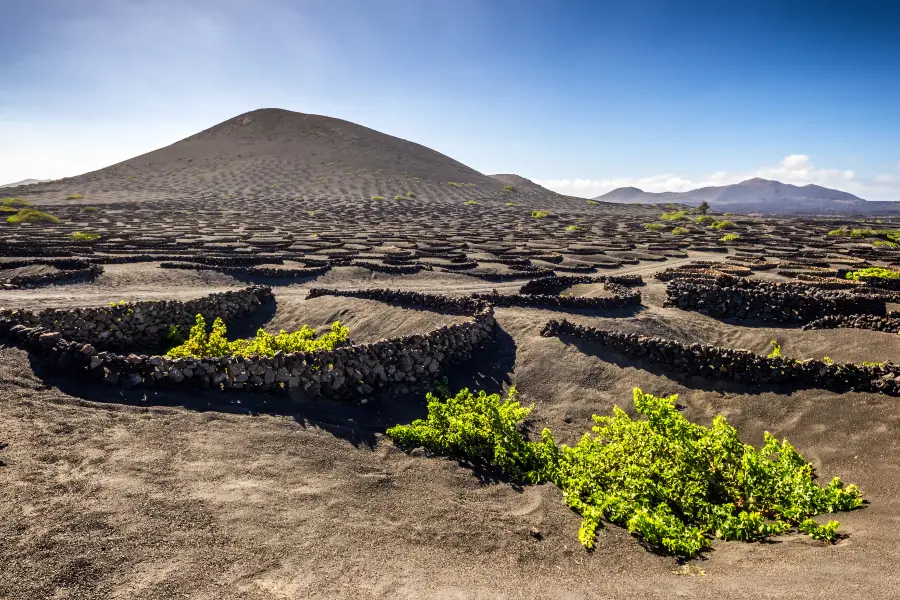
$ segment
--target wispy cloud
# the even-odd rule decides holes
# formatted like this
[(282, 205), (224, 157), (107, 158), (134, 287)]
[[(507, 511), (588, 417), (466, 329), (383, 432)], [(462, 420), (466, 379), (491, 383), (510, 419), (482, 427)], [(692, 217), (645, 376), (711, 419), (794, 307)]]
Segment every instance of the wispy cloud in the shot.
[(823, 168), (816, 166), (807, 154), (792, 154), (785, 157), (778, 163), (747, 172), (716, 171), (702, 177), (694, 178), (667, 173), (635, 178), (592, 179), (588, 178), (535, 180), (539, 184), (555, 191), (578, 196), (593, 197), (620, 187), (636, 187), (649, 192), (682, 192), (702, 187), (728, 185), (756, 177), (775, 180), (796, 185), (812, 184), (846, 191), (870, 200), (900, 200), (900, 178), (885, 174), (869, 178), (860, 178), (853, 170)]

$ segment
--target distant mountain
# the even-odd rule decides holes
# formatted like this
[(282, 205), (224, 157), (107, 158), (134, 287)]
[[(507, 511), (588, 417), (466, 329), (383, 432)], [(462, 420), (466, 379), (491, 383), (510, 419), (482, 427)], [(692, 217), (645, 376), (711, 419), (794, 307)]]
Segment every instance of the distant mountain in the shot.
[(26, 179), (21, 181), (5, 184), (0, 185), (0, 188), (7, 188), (14, 187), (31, 185), (39, 183), (43, 183), (52, 180), (46, 179)]
[(696, 206), (703, 202), (709, 203), (713, 210), (749, 213), (814, 213), (819, 214), (893, 212), (900, 211), (900, 203), (890, 202), (869, 202), (852, 194), (816, 185), (799, 186), (766, 179), (754, 178), (733, 185), (704, 187), (685, 192), (666, 192), (658, 193), (646, 192), (634, 187), (619, 188), (594, 199), (599, 201), (644, 204), (675, 203)]

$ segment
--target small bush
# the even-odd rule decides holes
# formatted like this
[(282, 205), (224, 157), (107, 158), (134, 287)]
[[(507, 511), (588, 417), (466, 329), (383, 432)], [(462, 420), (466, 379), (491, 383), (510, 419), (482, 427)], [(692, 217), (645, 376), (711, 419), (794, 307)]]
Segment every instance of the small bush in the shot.
[(586, 199), (586, 203), (590, 205), (598, 205), (601, 203), (596, 201), (588, 199), (587, 201)]
[(385, 200), (385, 197), (380, 195), (373, 195), (372, 197), (371, 195), (371, 200), (376, 201), (381, 201)]
[(714, 223), (717, 220), (713, 216), (709, 215), (703, 215), (696, 218), (694, 221), (702, 225), (706, 225)]
[(474, 200), (469, 200), (465, 202), (466, 205), (470, 205), (470, 206), (479, 204), (480, 203)]
[(532, 218), (543, 218), (548, 217), (550, 213), (548, 211), (538, 210), (533, 210), (531, 214)]
[(713, 229), (719, 230), (719, 231), (732, 229), (736, 227), (734, 223), (729, 221), (718, 221), (709, 226), (709, 227)]
[(719, 241), (724, 242), (730, 242), (738, 240), (740, 237), (740, 235), (731, 233), (733, 234), (727, 234), (720, 238)]
[(852, 510), (862, 505), (862, 494), (856, 485), (846, 486), (836, 477), (824, 488), (815, 483), (811, 466), (786, 440), (781, 442), (766, 432), (761, 450), (741, 442), (736, 431), (721, 415), (714, 419), (710, 428), (690, 422), (675, 407), (676, 396), (661, 398), (633, 389), (634, 405), (639, 416), (634, 419), (616, 406), (611, 416), (593, 416), (595, 426), (574, 446), (556, 443), (549, 428), (542, 431), (540, 442), (529, 442), (521, 432), (521, 424), (534, 408), (522, 407), (513, 388), (506, 399), (480, 391), (477, 396), (464, 389), (455, 396), (443, 399), (429, 392), (427, 418), (387, 429), (387, 434), (395, 444), (408, 449), (423, 446), (428, 452), (491, 467), (520, 482), (536, 483), (551, 482), (560, 487), (565, 503), (583, 517), (579, 539), (586, 548), (592, 548), (602, 520), (621, 525), (655, 549), (690, 559), (709, 547), (711, 538), (751, 542), (785, 533), (795, 528), (818, 540), (832, 541), (837, 538), (838, 522), (820, 526), (808, 517), (828, 512)]
[(897, 247), (897, 243), (892, 241), (884, 240), (876, 240), (871, 244), (875, 247), (888, 247), (893, 248)]
[(507, 185), (503, 187), (503, 191), (506, 192), (515, 192), (516, 190), (517, 189), (513, 186), (511, 185)]
[(80, 212), (87, 213), (93, 213), (97, 212), (97, 208), (90, 206), (86, 206), (88, 207), (83, 207)]
[(826, 235), (834, 237), (849, 237), (850, 233), (849, 229), (843, 228), (838, 229), (830, 230)]
[(0, 206), (5, 207), (17, 209), (29, 206), (30, 204), (26, 201), (19, 198), (8, 197), (6, 198), (0, 198)]
[(85, 197), (81, 194), (72, 194), (65, 199), (68, 200), (77, 200), (82, 199)]
[(771, 340), (770, 342), (772, 349), (767, 356), (769, 358), (782, 358), (781, 345), (775, 340)]
[(900, 279), (900, 272), (885, 268), (879, 267), (870, 267), (854, 271), (849, 272), (845, 274), (845, 279), (858, 281), (861, 278)]
[(663, 229), (664, 227), (665, 226), (659, 223), (646, 223), (645, 225), (644, 223), (644, 228), (649, 231), (658, 231)]
[(208, 358), (232, 356), (238, 355), (243, 356), (257, 355), (270, 357), (280, 350), (285, 353), (306, 352), (332, 349), (346, 341), (350, 330), (336, 321), (330, 326), (330, 331), (317, 338), (314, 330), (304, 325), (300, 330), (290, 333), (281, 330), (277, 335), (270, 334), (259, 328), (255, 338), (229, 341), (226, 336), (226, 326), (219, 317), (213, 323), (211, 332), (207, 334), (205, 318), (198, 313), (188, 338), (184, 343), (169, 350), (166, 355), (173, 358), (191, 357), (198, 358)]
[(506, 202), (505, 205), (507, 207), (512, 207), (519, 206), (518, 204), (511, 202)]
[(414, 198), (417, 196), (414, 192), (410, 191), (411, 192), (407, 192), (406, 196), (410, 198)]
[(678, 211), (668, 212), (662, 214), (661, 219), (667, 221), (679, 221), (689, 213), (685, 210), (680, 210)]
[(99, 239), (102, 235), (95, 233), (87, 233), (78, 231), (70, 235), (70, 238), (74, 241), (91, 241)]
[(408, 198), (406, 196), (398, 195), (397, 195), (394, 197), (394, 200), (404, 200)]
[(690, 229), (683, 227), (675, 227), (672, 231), (671, 233), (675, 235), (682, 235), (690, 233)]
[(577, 231), (580, 229), (578, 226), (574, 225), (570, 225), (565, 227), (565, 230), (568, 231), (572, 232)]
[(456, 188), (460, 187), (460, 184), (456, 182), (449, 182), (448, 185), (452, 187)]
[(58, 223), (60, 219), (46, 212), (35, 209), (26, 208), (20, 210), (15, 214), (8, 217), (7, 222), (12, 224), (27, 223)]

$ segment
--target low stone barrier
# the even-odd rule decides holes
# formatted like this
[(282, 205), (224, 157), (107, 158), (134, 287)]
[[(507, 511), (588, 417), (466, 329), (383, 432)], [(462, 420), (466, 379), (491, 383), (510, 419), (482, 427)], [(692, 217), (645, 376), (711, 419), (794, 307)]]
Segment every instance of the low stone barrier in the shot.
[[(0, 321), (0, 332), (22, 347), (38, 354), (57, 368), (66, 372), (126, 387), (156, 387), (180, 389), (241, 390), (254, 392), (301, 391), (310, 396), (321, 395), (334, 398), (364, 398), (377, 390), (396, 388), (400, 392), (425, 385), (436, 379), (448, 364), (468, 359), (473, 351), (493, 336), (496, 324), (491, 307), (469, 299), (432, 298), (420, 293), (415, 299), (427, 305), (442, 305), (461, 299), (457, 306), (473, 314), (472, 321), (441, 327), (426, 334), (400, 337), (367, 344), (343, 346), (330, 351), (306, 353), (277, 354), (273, 357), (234, 357), (199, 359), (131, 354), (125, 355), (99, 351), (93, 344), (66, 339), (61, 332), (39, 325), (12, 324), (9, 320)], [(370, 291), (372, 297), (390, 297), (390, 290)], [(393, 297), (405, 300), (411, 297), (397, 291)], [(266, 288), (248, 288), (260, 293)]]
[(397, 304), (403, 306), (414, 306), (451, 314), (474, 315), (485, 310), (489, 306), (486, 302), (468, 297), (463, 297), (398, 290), (384, 289), (343, 290), (323, 288), (313, 288), (308, 291), (307, 299), (328, 296), (350, 297)]
[(319, 267), (299, 268), (295, 269), (285, 268), (273, 268), (253, 266), (243, 266), (231, 267), (189, 263), (162, 262), (159, 267), (169, 269), (206, 270), (218, 271), (225, 274), (277, 278), (295, 278), (316, 277), (330, 271), (331, 266), (327, 265)]
[(7, 289), (13, 289), (27, 287), (33, 287), (60, 282), (87, 279), (94, 279), (103, 273), (103, 267), (83, 260), (65, 258), (54, 260), (30, 259), (4, 262), (0, 264), (0, 269), (9, 269), (35, 265), (46, 265), (58, 269), (54, 272), (29, 275), (19, 275), (8, 277), (0, 277), (0, 288)]
[(370, 270), (376, 272), (399, 275), (413, 274), (417, 273), (424, 268), (430, 270), (428, 266), (421, 263), (416, 263), (412, 265), (395, 265), (381, 264), (368, 261), (358, 260), (354, 260), (350, 266), (362, 267)]
[(736, 281), (727, 286), (710, 283), (684, 281), (675, 279), (667, 284), (667, 299), (664, 306), (677, 307), (683, 310), (695, 310), (712, 316), (742, 319), (759, 318), (763, 320), (790, 323), (806, 323), (828, 315), (843, 314), (870, 314), (883, 316), (886, 312), (884, 300), (791, 283), (779, 283), (748, 280)]
[(900, 395), (900, 367), (889, 363), (870, 365), (827, 362), (818, 359), (794, 360), (787, 358), (771, 358), (741, 349), (731, 349), (696, 343), (688, 344), (656, 337), (604, 330), (575, 324), (565, 320), (550, 320), (540, 334), (545, 337), (571, 336), (587, 340), (618, 354), (658, 364), (683, 374), (730, 380), (741, 383), (774, 384), (788, 384), (842, 391), (852, 390), (882, 393), (895, 396)]
[(879, 316), (865, 314), (861, 315), (828, 315), (806, 324), (801, 328), (804, 330), (811, 330), (845, 328), (865, 329), (896, 334), (900, 332), (900, 319), (895, 316)]
[(22, 309), (0, 309), (0, 329), (8, 330), (17, 325), (59, 333), (62, 339), (75, 342), (88, 343), (101, 349), (157, 348), (163, 344), (173, 326), (179, 328), (184, 336), (195, 322), (196, 314), (202, 314), (206, 319), (220, 317), (227, 320), (254, 310), (265, 301), (272, 298), (271, 288), (263, 286), (252, 286), (241, 290), (213, 294), (196, 300), (186, 301), (147, 301), (130, 304), (114, 303), (107, 307), (64, 309), (47, 309), (36, 313)]
[(497, 293), (487, 294), (473, 294), (472, 297), (486, 302), (496, 306), (526, 306), (560, 308), (601, 309), (617, 309), (640, 304), (641, 300), (641, 292), (634, 291), (621, 285), (610, 283), (604, 283), (604, 289), (613, 293), (613, 297), (583, 297), (575, 296), (531, 293), (525, 294), (501, 294)]
[(554, 294), (567, 287), (580, 284), (609, 283), (625, 286), (634, 286), (641, 285), (643, 281), (640, 275), (616, 275), (594, 276), (555, 276), (544, 277), (532, 280), (524, 284), (519, 290), (519, 294)]

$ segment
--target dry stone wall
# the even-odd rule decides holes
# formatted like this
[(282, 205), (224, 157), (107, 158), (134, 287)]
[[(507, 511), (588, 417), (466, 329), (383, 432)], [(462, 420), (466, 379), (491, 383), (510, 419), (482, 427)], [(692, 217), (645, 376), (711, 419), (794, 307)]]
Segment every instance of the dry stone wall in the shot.
[(870, 314), (882, 317), (886, 312), (884, 300), (797, 284), (754, 281), (737, 281), (727, 286), (701, 282), (674, 280), (667, 284), (667, 299), (665, 305), (686, 310), (695, 310), (712, 316), (742, 319), (758, 318), (767, 321), (775, 321), (787, 323), (806, 323), (830, 315)]
[(771, 358), (741, 349), (731, 349), (702, 344), (685, 344), (674, 340), (606, 330), (574, 324), (565, 320), (550, 320), (540, 334), (545, 337), (571, 336), (587, 340), (618, 354), (658, 364), (683, 374), (730, 380), (741, 383), (772, 384), (789, 384), (801, 387), (817, 387), (838, 391), (865, 391), (900, 396), (900, 366), (889, 363), (870, 365), (828, 362), (816, 359), (798, 361), (787, 358)]
[[(438, 377), (449, 364), (465, 360), (493, 336), (496, 324), (492, 307), (470, 299), (383, 290), (366, 290), (344, 293), (320, 289), (318, 295), (342, 295), (418, 304), (440, 310), (453, 309), (472, 316), (471, 321), (442, 327), (427, 333), (309, 353), (277, 354), (273, 357), (233, 357), (202, 359), (167, 357), (132, 353), (127, 355), (102, 350), (88, 340), (78, 340), (48, 326), (48, 320), (56, 314), (34, 315), (35, 319), (23, 319), (20, 311), (3, 311), (0, 332), (21, 346), (38, 354), (57, 368), (69, 373), (126, 387), (226, 390), (233, 389), (255, 392), (298, 391), (306, 395), (339, 398), (364, 398), (378, 390), (392, 389), (402, 392), (428, 384)], [(129, 308), (144, 315), (155, 304), (157, 321), (178, 318), (184, 313), (207, 311), (208, 317), (222, 316), (219, 311), (255, 306), (259, 301), (271, 295), (270, 288), (255, 286), (242, 291), (215, 295), (175, 308), (176, 303), (137, 303)], [(116, 306), (102, 313), (99, 309), (87, 309), (103, 315), (102, 322), (128, 308)], [(85, 312), (69, 311), (82, 319)]]
[(171, 326), (179, 327), (184, 335), (194, 323), (197, 313), (208, 319), (219, 317), (227, 320), (254, 310), (264, 302), (272, 298), (271, 288), (263, 286), (252, 286), (241, 290), (213, 294), (196, 300), (186, 301), (148, 301), (131, 304), (119, 303), (107, 307), (64, 309), (47, 309), (36, 313), (22, 309), (0, 309), (0, 327), (7, 331), (17, 325), (59, 333), (62, 339), (89, 344), (101, 349), (111, 350), (150, 349), (159, 348), (167, 337)]
[(0, 268), (9, 269), (33, 265), (45, 265), (53, 267), (56, 271), (47, 273), (6, 277), (0, 276), (0, 289), (13, 289), (27, 287), (33, 287), (66, 281), (93, 279), (104, 273), (102, 267), (84, 260), (63, 258), (54, 260), (31, 259), (1, 262)]

